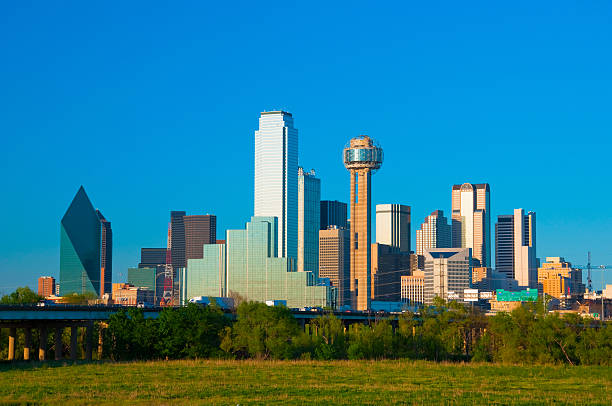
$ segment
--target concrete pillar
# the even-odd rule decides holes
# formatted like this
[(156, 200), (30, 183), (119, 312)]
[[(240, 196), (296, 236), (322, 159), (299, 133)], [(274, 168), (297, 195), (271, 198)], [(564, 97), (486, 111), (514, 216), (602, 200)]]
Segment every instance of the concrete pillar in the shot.
[(30, 327), (26, 327), (24, 330), (24, 339), (25, 337), (24, 344), (24, 360), (28, 361), (29, 359), (30, 361), (31, 339), (31, 332), (32, 332)]
[(62, 327), (56, 327), (55, 330), (55, 360), (62, 360), (63, 344), (62, 339), (63, 329)]
[(40, 328), (39, 357), (39, 361), (43, 361), (46, 360), (47, 345), (48, 333), (47, 326), (43, 326), (41, 327)]
[(15, 354), (16, 334), (16, 328), (12, 326), (9, 330), (9, 337), (8, 356), (8, 360), (11, 361), (15, 359)]
[(98, 359), (102, 359), (103, 353), (103, 336), (104, 324), (100, 322), (99, 326), (98, 345)]
[(92, 360), (93, 330), (93, 323), (89, 323), (86, 328), (86, 360), (90, 361)]
[(71, 326), (70, 349), (70, 355), (72, 360), (76, 360), (77, 358), (77, 336), (78, 328), (75, 326)]

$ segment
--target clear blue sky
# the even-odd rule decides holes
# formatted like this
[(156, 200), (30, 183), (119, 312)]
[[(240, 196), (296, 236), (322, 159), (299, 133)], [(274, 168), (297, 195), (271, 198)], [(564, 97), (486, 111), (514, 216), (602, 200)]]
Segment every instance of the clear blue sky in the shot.
[(612, 264), (611, 228), (612, 172), (610, 158), (612, 123), (612, 5), (609, 1), (421, 2), (174, 2), (32, 2), (23, 0), (0, 4), (0, 99), (1, 175), (0, 294), (22, 285), (34, 286), (38, 275), (59, 275), (59, 222), (81, 183), (94, 203), (112, 223), (114, 234), (114, 279), (125, 279), (127, 267), (138, 263), (140, 247), (165, 245), (170, 210), (217, 214), (220, 239), (227, 228), (242, 228), (253, 212), (253, 139), (260, 111), (283, 108), (293, 113), (299, 133), (300, 165), (315, 169), (322, 180), (322, 199), (349, 200), (348, 175), (341, 162), (341, 149), (349, 138), (364, 133), (378, 139), (385, 151), (385, 163), (374, 179), (373, 204), (392, 202), (412, 205), (413, 232), (426, 215), (437, 208), (449, 213), (452, 183), (490, 183), (493, 219), (518, 207), (537, 211), (538, 256), (561, 256), (582, 265), (590, 249), (595, 264)]

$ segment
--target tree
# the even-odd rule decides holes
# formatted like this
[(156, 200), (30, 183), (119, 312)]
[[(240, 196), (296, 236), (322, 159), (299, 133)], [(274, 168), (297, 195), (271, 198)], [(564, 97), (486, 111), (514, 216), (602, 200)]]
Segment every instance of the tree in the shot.
[(14, 305), (17, 304), (34, 304), (45, 298), (32, 291), (29, 287), (18, 287), (16, 291), (9, 294), (3, 296), (0, 300), (0, 304)]
[(87, 305), (90, 301), (97, 300), (99, 297), (95, 293), (91, 292), (77, 293), (69, 293), (63, 296), (63, 302), (67, 304), (80, 305)]

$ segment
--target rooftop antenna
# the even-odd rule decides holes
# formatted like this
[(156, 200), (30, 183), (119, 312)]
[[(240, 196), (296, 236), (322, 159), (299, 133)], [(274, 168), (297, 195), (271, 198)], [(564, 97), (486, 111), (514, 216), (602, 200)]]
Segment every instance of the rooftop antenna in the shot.
[(588, 274), (587, 279), (587, 288), (590, 293), (592, 290), (591, 270), (591, 253), (589, 250), (588, 254), (587, 267)]

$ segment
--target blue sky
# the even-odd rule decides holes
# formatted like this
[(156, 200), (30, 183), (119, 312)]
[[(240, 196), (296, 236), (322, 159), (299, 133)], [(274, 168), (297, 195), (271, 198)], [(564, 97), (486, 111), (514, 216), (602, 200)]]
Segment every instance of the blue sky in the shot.
[(518, 207), (537, 212), (538, 256), (560, 256), (582, 265), (590, 249), (595, 264), (612, 264), (610, 201), (612, 197), (610, 155), (612, 124), (612, 3), (605, 1), (579, 2), (552, 1), (482, 2), (256, 2), (18, 2), (0, 4), (0, 135), (2, 142), (0, 213), (4, 213), (0, 238), (0, 294), (26, 284), (34, 287), (38, 275), (59, 275), (59, 221), (81, 183), (94, 203), (111, 222), (114, 232), (114, 279), (125, 280), (127, 267), (137, 264), (140, 246), (164, 246), (170, 210), (217, 214), (220, 239), (225, 229), (242, 228), (253, 212), (253, 139), (259, 111), (283, 108), (293, 113), (299, 133), (300, 165), (315, 169), (322, 180), (322, 199), (349, 200), (348, 175), (341, 162), (341, 149), (349, 138), (364, 133), (376, 138), (385, 150), (384, 166), (374, 177), (373, 204), (392, 202), (412, 205), (413, 234), (426, 215), (437, 208), (449, 213), (452, 183), (490, 183), (493, 219)]

